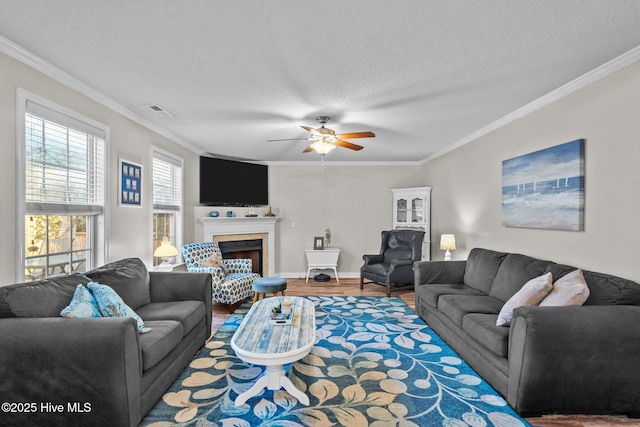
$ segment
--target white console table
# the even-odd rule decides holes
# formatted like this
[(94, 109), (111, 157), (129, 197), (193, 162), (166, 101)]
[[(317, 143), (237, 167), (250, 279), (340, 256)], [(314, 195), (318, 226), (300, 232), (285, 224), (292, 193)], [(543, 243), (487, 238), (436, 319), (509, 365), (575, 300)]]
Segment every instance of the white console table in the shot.
[(336, 280), (339, 284), (339, 279), (337, 269), (337, 265), (340, 252), (340, 248), (326, 248), (322, 250), (305, 249), (308, 267), (306, 279), (306, 283), (308, 283), (311, 270), (316, 269), (320, 270), (325, 269), (332, 269), (335, 274)]

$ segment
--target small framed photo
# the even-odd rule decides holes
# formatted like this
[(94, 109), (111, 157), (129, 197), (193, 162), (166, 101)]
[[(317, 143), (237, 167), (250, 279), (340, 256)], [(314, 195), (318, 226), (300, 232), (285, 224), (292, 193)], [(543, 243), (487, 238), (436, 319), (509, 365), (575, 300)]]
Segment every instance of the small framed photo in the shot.
[(141, 207), (141, 191), (142, 165), (137, 164), (123, 159), (119, 159), (119, 193), (120, 195), (118, 199), (120, 206)]
[(324, 237), (314, 237), (314, 250), (323, 250), (324, 248)]

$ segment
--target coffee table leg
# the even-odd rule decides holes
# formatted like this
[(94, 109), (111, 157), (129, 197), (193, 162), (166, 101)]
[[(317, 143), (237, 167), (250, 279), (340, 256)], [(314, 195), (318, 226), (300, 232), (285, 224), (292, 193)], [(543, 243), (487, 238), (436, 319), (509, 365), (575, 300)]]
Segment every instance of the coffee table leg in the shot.
[(295, 386), (288, 377), (285, 376), (281, 378), (282, 382), (282, 386), (288, 393), (297, 398), (299, 402), (309, 407), (310, 402), (309, 397)]
[(250, 398), (258, 394), (261, 390), (267, 386), (268, 381), (267, 376), (262, 376), (250, 389), (237, 396), (235, 402), (235, 406), (242, 406)]
[(308, 406), (310, 402), (309, 397), (297, 388), (285, 374), (283, 365), (271, 365), (266, 367), (266, 371), (251, 388), (238, 396), (235, 401), (235, 406), (242, 406), (250, 398), (258, 394), (265, 387), (271, 390), (278, 390), (282, 387), (293, 396), (297, 398), (299, 402), (307, 406)]

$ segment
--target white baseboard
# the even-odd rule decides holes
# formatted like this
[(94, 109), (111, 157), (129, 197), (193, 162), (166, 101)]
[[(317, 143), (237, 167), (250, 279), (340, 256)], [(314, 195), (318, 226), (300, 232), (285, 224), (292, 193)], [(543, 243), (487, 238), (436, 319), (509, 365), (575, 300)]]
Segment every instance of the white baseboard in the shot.
[[(307, 274), (306, 270), (305, 272), (279, 272), (273, 275), (273, 276), (285, 278), (298, 279), (305, 279)], [(339, 271), (338, 274), (340, 279), (345, 278), (345, 279), (358, 278), (360, 277), (360, 272), (343, 272)], [(335, 276), (331, 270), (323, 270), (320, 272), (327, 274), (333, 278)], [(319, 273), (319, 271), (313, 270), (311, 273), (309, 280), (311, 281), (314, 276)]]

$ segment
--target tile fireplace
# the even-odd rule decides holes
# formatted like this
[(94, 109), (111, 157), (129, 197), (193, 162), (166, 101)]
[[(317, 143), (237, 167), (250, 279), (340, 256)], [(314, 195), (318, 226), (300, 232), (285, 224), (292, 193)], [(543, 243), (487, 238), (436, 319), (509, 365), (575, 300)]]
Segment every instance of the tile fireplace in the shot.
[[(232, 253), (255, 252), (250, 256), (241, 256), (245, 258), (252, 258), (254, 266), (256, 272), (256, 261), (253, 257), (259, 256), (258, 265), (262, 264), (261, 276), (275, 275), (275, 224), (281, 218), (273, 217), (234, 217), (230, 218), (224, 217), (200, 217), (197, 222), (202, 225), (202, 241), (214, 241), (222, 244), (221, 249), (226, 246), (227, 255), (223, 254), (223, 258), (230, 258), (237, 257)], [(248, 249), (257, 247), (259, 244), (261, 255), (256, 255), (257, 249)]]

